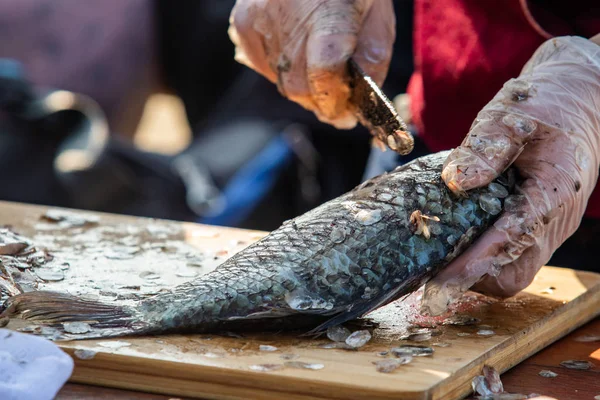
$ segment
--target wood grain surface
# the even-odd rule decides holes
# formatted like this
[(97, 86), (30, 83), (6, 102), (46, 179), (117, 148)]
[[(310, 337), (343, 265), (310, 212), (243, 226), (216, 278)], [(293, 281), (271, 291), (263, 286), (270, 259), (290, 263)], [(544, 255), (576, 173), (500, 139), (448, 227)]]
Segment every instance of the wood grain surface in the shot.
[[(505, 390), (511, 393), (519, 393), (528, 394), (537, 393), (553, 398), (564, 400), (570, 400), (591, 399), (600, 394), (600, 369), (594, 369), (586, 371), (568, 369), (560, 366), (560, 362), (569, 359), (586, 360), (600, 366), (600, 341), (586, 342), (577, 341), (581, 337), (591, 335), (600, 337), (600, 318), (597, 318), (512, 368), (501, 376)], [(55, 400), (167, 400), (173, 397), (168, 396), (101, 387), (90, 385), (67, 383)], [(538, 373), (543, 370), (551, 370), (559, 375), (555, 378), (543, 378)], [(178, 399), (185, 400), (184, 396)]]
[[(489, 364), (504, 372), (598, 315), (600, 298), (600, 275), (545, 266), (527, 290), (515, 297), (502, 302), (471, 294), (457, 308), (458, 313), (478, 318), (479, 323), (467, 326), (437, 325), (432, 339), (418, 344), (448, 343), (449, 347), (436, 347), (433, 357), (420, 357), (390, 374), (378, 373), (372, 363), (383, 358), (377, 354), (398, 345), (412, 343), (401, 339), (413, 325), (431, 325), (441, 321), (421, 318), (415, 311), (419, 293), (402, 303), (393, 303), (371, 314), (368, 319), (374, 338), (358, 351), (320, 348), (329, 340), (301, 338), (294, 334), (256, 334), (237, 337), (213, 335), (169, 336), (113, 339), (127, 344), (111, 348), (107, 340), (90, 340), (59, 343), (72, 356), (77, 348), (95, 352), (94, 358), (84, 360), (74, 356), (77, 364), (71, 382), (164, 394), (173, 397), (236, 399), (254, 398), (273, 399), (444, 399), (459, 398), (469, 393), (471, 377), (479, 374), (483, 365)], [(99, 223), (90, 227), (55, 227), (40, 223), (45, 208), (1, 203), (0, 217), (18, 231), (35, 239), (69, 260), (70, 267), (63, 282), (45, 282), (39, 287), (103, 297), (107, 292), (117, 292), (116, 302), (132, 289), (141, 297), (190, 279), (183, 271), (189, 272), (189, 259), (196, 263), (202, 260), (201, 273), (206, 273), (223, 260), (265, 233), (101, 214)], [(287, 368), (266, 372), (252, 371), (251, 365), (283, 362), (281, 354), (295, 354), (297, 361), (324, 364), (321, 370)], [(139, 278), (142, 272), (160, 273), (160, 280), (149, 285)], [(485, 338), (477, 333), (484, 325), (496, 333)], [(260, 344), (278, 347), (276, 352), (259, 351)], [(106, 260), (105, 253), (121, 249)], [(122, 248), (139, 246), (135, 252)], [(197, 249), (197, 254), (179, 243)]]

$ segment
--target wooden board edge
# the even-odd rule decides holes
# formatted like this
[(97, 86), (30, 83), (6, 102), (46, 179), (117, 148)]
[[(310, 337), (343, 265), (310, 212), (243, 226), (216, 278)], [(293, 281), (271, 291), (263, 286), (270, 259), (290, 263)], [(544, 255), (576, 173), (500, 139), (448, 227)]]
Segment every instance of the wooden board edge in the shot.
[[(250, 398), (258, 398), (266, 400), (278, 400), (283, 398), (291, 400), (328, 400), (332, 398), (313, 395), (306, 395), (283, 390), (264, 389), (242, 385), (208, 382), (150, 375), (140, 375), (132, 372), (84, 367), (78, 367), (68, 382), (86, 384), (98, 386), (140, 391), (171, 396), (182, 396), (190, 398), (222, 400), (246, 400)], [(140, 377), (152, 381), (151, 385), (141, 382)], [(161, 382), (158, 386), (156, 381)]]
[[(323, 383), (316, 383), (308, 379), (284, 376), (270, 376), (269, 383), (265, 384), (265, 380), (255, 381), (245, 370), (241, 374), (234, 370), (224, 371), (217, 367), (220, 377), (227, 374), (227, 379), (215, 379), (214, 375), (209, 375), (203, 380), (199, 380), (197, 373), (179, 376), (167, 372), (163, 364), (167, 361), (157, 361), (149, 360), (151, 365), (146, 365), (142, 368), (126, 368), (132, 367), (130, 359), (127, 363), (104, 362), (100, 364), (83, 364), (89, 361), (76, 361), (74, 372), (69, 381), (73, 383), (81, 383), (114, 388), (133, 390), (169, 395), (180, 395), (194, 398), (211, 399), (227, 400), (232, 399), (241, 399), (246, 400), (260, 394), (259, 398), (270, 399), (290, 399), (307, 400), (311, 399), (320, 400), (358, 400), (366, 398), (377, 400), (417, 400), (423, 398), (423, 391), (399, 392), (372, 389), (368, 391), (361, 391), (356, 386), (340, 385), (327, 385)], [(171, 389), (179, 386), (192, 389), (183, 392)], [(236, 397), (240, 391), (250, 397)], [(152, 385), (145, 384), (142, 380), (152, 380)], [(198, 368), (213, 368), (207, 367), (190, 366)], [(231, 385), (232, 381), (236, 383), (235, 387)], [(111, 366), (118, 365), (120, 369)], [(217, 387), (220, 392), (214, 392)]]
[[(462, 376), (469, 377), (480, 375), (484, 364), (490, 365), (496, 368), (501, 374), (557, 341), (593, 319), (600, 315), (600, 310), (597, 306), (600, 302), (600, 285), (595, 285), (586, 292), (565, 305), (566, 309), (559, 308), (517, 334), (524, 336), (531, 335), (528, 341), (519, 342), (512, 340), (508, 340), (499, 344), (494, 348), (490, 357), (479, 357), (461, 370)], [(455, 379), (449, 387), (442, 382), (430, 389), (425, 398), (434, 400), (443, 399), (460, 399), (471, 393), (471, 378), (459, 382)], [(511, 359), (506, 355), (510, 353), (514, 357)], [(569, 324), (565, 323), (569, 319)]]
[(263, 234), (268, 234), (269, 232), (260, 230), (222, 226), (210, 225), (196, 222), (171, 219), (150, 217), (125, 214), (119, 214), (107, 212), (81, 209), (43, 204), (22, 203), (4, 200), (0, 200), (0, 207), (18, 208), (23, 210), (29, 214), (25, 217), (30, 217), (34, 214), (40, 216), (49, 210), (59, 210), (69, 212), (96, 216), (102, 218), (110, 223), (133, 223), (140, 224), (157, 222), (180, 226), (183, 231), (189, 227), (212, 229), (216, 228), (220, 231), (228, 231)]
[[(272, 383), (257, 382), (254, 386), (252, 376), (245, 371), (226, 370), (216, 367), (189, 365), (189, 369), (180, 376), (176, 376), (175, 368), (164, 368), (166, 363), (177, 363), (170, 361), (159, 361), (135, 358), (116, 354), (110, 354), (111, 359), (102, 361), (93, 367), (81, 365), (89, 361), (76, 362), (76, 371), (81, 367), (92, 372), (89, 377), (78, 374), (75, 382), (96, 384), (94, 371), (100, 370), (114, 377), (115, 381), (105, 380), (101, 385), (126, 389), (134, 389), (171, 395), (176, 393), (162, 391), (158, 392), (150, 386), (131, 386), (131, 382), (118, 382), (125, 368), (130, 368), (134, 376), (151, 378), (156, 376), (154, 371), (160, 370), (160, 378), (192, 385), (202, 392), (212, 385), (223, 387), (223, 397), (214, 397), (220, 399), (230, 399), (226, 395), (231, 386), (226, 383), (229, 379), (235, 380), (245, 388), (246, 392), (261, 393), (263, 397), (276, 392), (287, 397), (301, 395), (300, 399), (359, 399), (365, 396), (371, 399), (397, 399), (401, 400), (461, 398), (471, 392), (470, 378), (479, 374), (484, 363), (494, 366), (502, 373), (558, 340), (600, 314), (596, 306), (600, 301), (600, 283), (587, 289), (587, 291), (525, 329), (513, 335), (532, 336), (527, 342), (517, 343), (509, 338), (496, 346), (490, 351), (494, 353), (491, 357), (481, 356), (459, 371), (465, 376), (465, 380), (457, 381), (454, 374), (450, 378), (451, 385), (446, 380), (427, 390), (411, 392), (399, 392), (368, 388), (358, 396), (358, 387), (339, 384), (322, 388), (322, 395), (314, 397), (315, 383), (307, 379), (282, 376), (276, 376), (277, 382), (290, 390), (279, 391)], [(312, 392), (294, 392), (290, 389), (300, 386), (312, 387)], [(207, 377), (205, 381), (199, 381), (194, 378), (203, 373)], [(506, 354), (517, 355), (510, 362)], [(73, 348), (62, 348), (72, 354)], [(546, 332), (550, 332), (550, 336), (544, 337)], [(121, 369), (112, 368), (117, 364)], [(569, 319), (573, 323), (565, 324)], [(122, 363), (114, 359), (121, 359)]]

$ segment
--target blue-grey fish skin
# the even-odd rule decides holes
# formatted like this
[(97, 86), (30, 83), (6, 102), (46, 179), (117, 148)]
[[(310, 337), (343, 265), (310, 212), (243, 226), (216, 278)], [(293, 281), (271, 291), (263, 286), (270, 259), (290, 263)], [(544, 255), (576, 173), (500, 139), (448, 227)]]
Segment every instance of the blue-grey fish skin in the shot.
[[(451, 193), (440, 178), (442, 165), (448, 153), (443, 152), (418, 159), (389, 173), (367, 181), (350, 192), (284, 224), (264, 238), (230, 258), (213, 272), (176, 288), (171, 292), (142, 303), (140, 317), (152, 325), (171, 328), (211, 329), (223, 322), (251, 318), (280, 318), (299, 314), (333, 318), (332, 323), (340, 323), (357, 317), (413, 291), (454, 258), (497, 218), (509, 188), (496, 183), (490, 188), (474, 190), (466, 197), (459, 197)], [(410, 217), (416, 210), (421, 214), (430, 234), (416, 233), (418, 226)]]
[[(498, 217), (505, 198), (512, 189), (510, 180), (504, 176), (490, 186), (470, 191), (466, 197), (452, 194), (441, 179), (441, 168), (449, 152), (442, 152), (420, 158), (393, 171), (365, 182), (348, 193), (285, 223), (267, 236), (231, 257), (212, 272), (177, 287), (171, 291), (142, 301), (135, 307), (105, 313), (96, 305), (94, 317), (99, 326), (127, 326), (114, 334), (175, 332), (182, 331), (207, 332), (254, 324), (291, 321), (292, 328), (304, 324), (317, 331), (358, 317), (414, 291), (453, 259)], [(43, 319), (44, 310), (38, 310), (35, 317)], [(56, 310), (48, 310), (47, 315), (56, 316)], [(87, 316), (83, 314), (68, 320), (77, 320)], [(19, 311), (19, 301), (12, 309)], [(86, 308), (82, 304), (77, 313)]]

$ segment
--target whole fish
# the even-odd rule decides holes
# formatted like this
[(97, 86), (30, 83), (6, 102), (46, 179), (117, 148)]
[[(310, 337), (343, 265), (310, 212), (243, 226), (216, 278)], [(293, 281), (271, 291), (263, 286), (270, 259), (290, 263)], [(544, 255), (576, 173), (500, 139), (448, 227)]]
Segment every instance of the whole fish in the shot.
[(56, 327), (69, 322), (87, 322), (92, 330), (84, 334), (72, 335), (68, 339), (148, 334), (228, 331), (257, 329), (308, 329), (315, 333), (357, 318), (413, 292), (455, 258), (495, 221), (514, 185), (514, 176), (510, 170), (487, 187), (471, 191), (466, 195), (454, 195), (441, 180), (441, 170), (448, 151), (422, 157), (363, 183), (351, 191), (283, 224), (267, 236), (231, 257), (212, 272), (160, 294), (139, 301), (133, 306), (119, 306), (48, 291), (34, 291), (13, 296), (4, 303), (1, 317), (21, 318)]

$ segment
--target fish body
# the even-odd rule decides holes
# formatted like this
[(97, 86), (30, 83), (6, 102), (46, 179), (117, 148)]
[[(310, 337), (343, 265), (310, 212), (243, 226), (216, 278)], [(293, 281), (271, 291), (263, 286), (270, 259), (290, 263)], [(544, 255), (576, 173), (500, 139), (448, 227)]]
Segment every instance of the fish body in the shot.
[(27, 319), (45, 324), (79, 321), (88, 322), (93, 329), (81, 338), (176, 332), (206, 332), (276, 326), (281, 329), (307, 327), (317, 332), (362, 316), (417, 289), (456, 257), (495, 221), (513, 184), (506, 173), (488, 187), (470, 191), (466, 197), (452, 194), (441, 179), (441, 169), (448, 152), (442, 152), (419, 158), (393, 171), (368, 180), (351, 191), (283, 224), (264, 238), (234, 255), (213, 271), (164, 293), (139, 301), (135, 306), (123, 307), (80, 299), (69, 295), (43, 291), (26, 293), (12, 297), (5, 303), (2, 315)]

